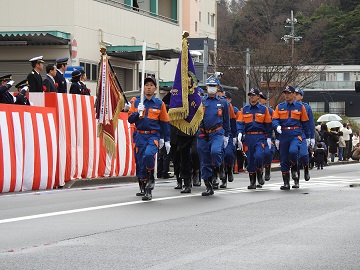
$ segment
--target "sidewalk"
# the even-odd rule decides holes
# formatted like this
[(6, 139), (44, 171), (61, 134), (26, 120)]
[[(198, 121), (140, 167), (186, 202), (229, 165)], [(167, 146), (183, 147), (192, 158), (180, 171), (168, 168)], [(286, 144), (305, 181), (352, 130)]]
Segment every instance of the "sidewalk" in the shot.
[[(103, 185), (108, 185), (126, 183), (135, 183), (138, 181), (136, 176), (122, 176), (118, 177), (111, 177), (97, 178), (79, 179), (75, 179), (68, 182), (67, 182), (63, 188), (79, 188), (92, 186)], [(359, 161), (352, 160), (346, 161), (338, 161), (338, 158), (336, 157), (334, 162), (329, 162), (327, 166), (343, 165), (357, 163), (359, 163)], [(276, 163), (272, 163), (271, 170), (272, 171), (280, 171), (280, 163), (278, 162)], [(175, 177), (171, 178), (169, 179), (175, 179)]]

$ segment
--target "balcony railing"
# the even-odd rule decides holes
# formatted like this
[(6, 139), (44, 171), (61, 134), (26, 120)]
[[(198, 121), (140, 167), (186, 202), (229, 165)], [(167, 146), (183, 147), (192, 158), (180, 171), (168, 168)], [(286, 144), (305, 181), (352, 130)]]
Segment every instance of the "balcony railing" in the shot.
[(306, 86), (305, 88), (308, 89), (322, 89), (326, 90), (337, 89), (354, 89), (355, 87), (355, 81), (317, 81)]
[(173, 19), (168, 17), (157, 14), (154, 13), (147, 10), (137, 9), (138, 10), (133, 10), (133, 7), (129, 5), (123, 3), (116, 0), (95, 0), (95, 1), (113, 6), (119, 8), (139, 14), (149, 17), (155, 18), (162, 21), (170, 23), (178, 24), (178, 20)]

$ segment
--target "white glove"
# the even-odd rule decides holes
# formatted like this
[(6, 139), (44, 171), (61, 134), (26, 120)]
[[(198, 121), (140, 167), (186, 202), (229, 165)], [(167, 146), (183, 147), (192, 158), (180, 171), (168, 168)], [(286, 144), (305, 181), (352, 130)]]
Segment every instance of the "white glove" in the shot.
[(12, 79), (11, 81), (7, 82), (8, 85), (12, 86), (14, 82)]
[(235, 147), (237, 139), (235, 138), (233, 138), (233, 144)]
[(272, 143), (271, 138), (267, 138), (267, 142), (269, 149), (271, 149)]
[(276, 130), (280, 135), (282, 133), (281, 126), (277, 126)]
[(170, 152), (171, 147), (170, 142), (171, 141), (166, 141), (168, 142), (165, 142), (166, 153), (169, 154)]
[(243, 148), (242, 142), (240, 141), (238, 141), (238, 146), (239, 150), (242, 150)]
[(280, 141), (276, 139), (275, 141), (275, 145), (278, 150), (279, 150), (279, 145)]
[(224, 136), (223, 139), (224, 144), (224, 148), (226, 148), (228, 144), (229, 138), (229, 137)]
[(159, 149), (161, 149), (164, 145), (164, 139), (160, 139), (159, 142)]
[(145, 107), (144, 106), (142, 103), (139, 103), (138, 106), (138, 111), (140, 115), (144, 110)]
[(310, 140), (310, 144), (313, 149), (315, 145), (315, 138), (311, 138)]
[(238, 136), (237, 140), (238, 138), (238, 142), (241, 142), (242, 137), (242, 133), (239, 133)]
[(310, 144), (310, 139), (306, 139), (307, 146), (311, 145)]
[(125, 103), (124, 107), (124, 111), (129, 111), (132, 104), (129, 102), (127, 103)]

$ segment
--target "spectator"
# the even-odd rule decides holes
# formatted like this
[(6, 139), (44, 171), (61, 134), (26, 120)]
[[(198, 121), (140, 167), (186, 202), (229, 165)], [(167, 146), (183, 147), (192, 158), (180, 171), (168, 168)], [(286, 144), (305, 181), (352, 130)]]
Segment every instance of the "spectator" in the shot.
[(357, 132), (353, 133), (352, 142), (353, 148), (352, 151), (355, 147), (357, 143), (358, 144), (360, 141), (359, 140), (359, 136)]
[(314, 157), (316, 165), (318, 170), (321, 169), (323, 169), (324, 163), (327, 157), (325, 150), (320, 142), (319, 144), (318, 142), (317, 147), (314, 153)]
[(343, 161), (344, 155), (344, 151), (346, 144), (343, 136), (343, 132), (341, 131), (337, 134), (339, 135), (338, 150), (338, 161)]
[(56, 76), (56, 71), (57, 73), (56, 67), (54, 64), (50, 64), (46, 66), (46, 71), (47, 73), (43, 81), (43, 88), (44, 92), (57, 92), (57, 89), (54, 77)]
[[(351, 152), (350, 145), (350, 134), (353, 132), (349, 128), (347, 123), (345, 123), (344, 122), (343, 127), (340, 131), (343, 133), (343, 137), (346, 145), (344, 149), (344, 161), (348, 160)], [(349, 152), (350, 150), (350, 154)]]
[(354, 160), (358, 160), (359, 162), (360, 158), (360, 143), (357, 143), (354, 147), (354, 151), (353, 149), (352, 154), (351, 158)]
[(338, 143), (339, 139), (338, 132), (338, 128), (332, 128), (329, 133), (328, 136), (328, 141), (329, 149), (328, 147), (329, 152), (331, 155), (331, 162), (334, 162), (335, 156), (338, 150)]

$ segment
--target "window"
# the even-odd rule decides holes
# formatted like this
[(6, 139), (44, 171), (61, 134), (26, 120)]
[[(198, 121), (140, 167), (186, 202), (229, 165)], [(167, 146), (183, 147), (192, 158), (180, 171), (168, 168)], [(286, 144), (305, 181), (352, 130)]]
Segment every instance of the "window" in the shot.
[(80, 62), (80, 66), (84, 67), (85, 72), (89, 81), (97, 81), (98, 77), (97, 79), (98, 73), (97, 75), (98, 66), (97, 64), (86, 62)]
[(215, 14), (212, 14), (211, 17), (211, 26), (214, 27), (215, 23)]
[(197, 22), (195, 20), (195, 32), (197, 32)]
[(329, 102), (329, 113), (338, 114), (343, 114), (344, 116), (345, 112), (345, 102)]
[(326, 81), (326, 73), (325, 72), (321, 72), (320, 75), (320, 81)]
[(199, 22), (201, 22), (201, 12), (199, 12)]
[(311, 107), (313, 112), (325, 112), (325, 103), (323, 102), (309, 102), (309, 104)]
[(349, 81), (350, 79), (350, 72), (344, 72), (344, 81)]
[(344, 73), (337, 73), (336, 76), (336, 81), (344, 81)]
[(208, 11), (208, 24), (210, 24), (210, 13)]

